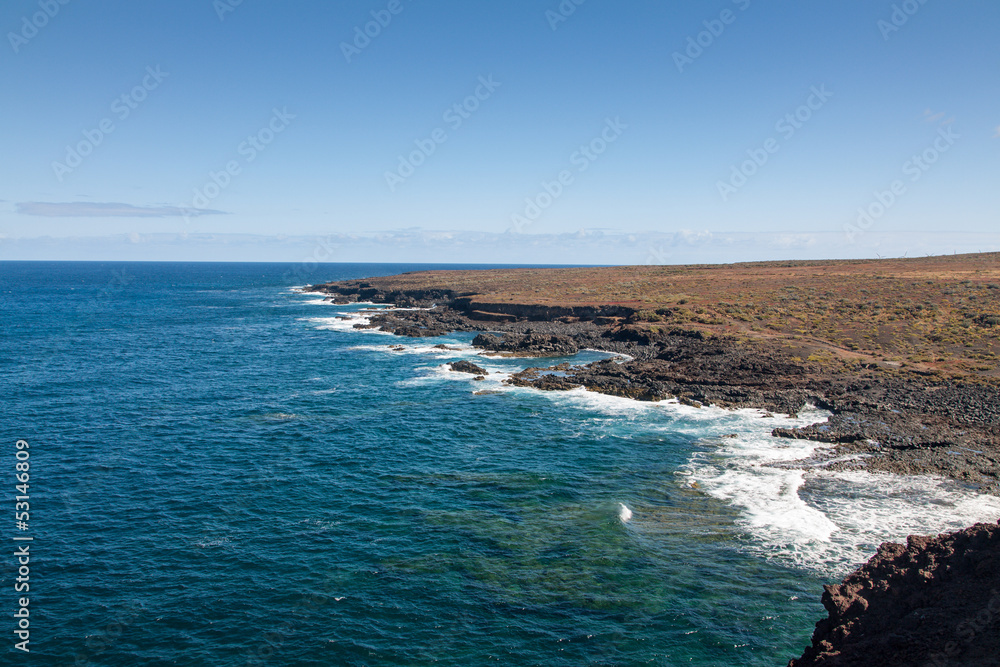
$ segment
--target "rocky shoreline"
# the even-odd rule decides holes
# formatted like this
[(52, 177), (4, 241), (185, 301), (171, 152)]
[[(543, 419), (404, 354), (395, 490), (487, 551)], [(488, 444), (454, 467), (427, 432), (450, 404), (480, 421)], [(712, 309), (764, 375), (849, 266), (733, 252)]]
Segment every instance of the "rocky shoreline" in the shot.
[(996, 385), (948, 379), (932, 374), (878, 364), (842, 369), (805, 361), (779, 340), (749, 340), (682, 327), (644, 328), (631, 325), (635, 311), (624, 307), (557, 308), (510, 304), (488, 311), (473, 299), (442, 290), (382, 291), (361, 280), (313, 286), (307, 290), (327, 294), (333, 303), (372, 302), (396, 307), (391, 310), (371, 313), (368, 326), (406, 337), (434, 337), (457, 331), (478, 332), (473, 344), (488, 354), (524, 357), (568, 357), (585, 348), (628, 356), (624, 359), (609, 359), (585, 365), (531, 368), (510, 378), (510, 383), (549, 391), (580, 388), (649, 402), (673, 398), (690, 405), (747, 408), (794, 414), (811, 404), (833, 413), (827, 422), (799, 429), (775, 429), (774, 436), (807, 439), (828, 444), (830, 458), (861, 454), (832, 466), (906, 474), (934, 474), (948, 477), (988, 493), (1000, 495), (1000, 390)]
[[(978, 361), (997, 358), (995, 284), (976, 284), (962, 275), (994, 275), (981, 265), (992, 256), (973, 256), (975, 260), (945, 258), (923, 268), (924, 283), (912, 281), (914, 264), (899, 265), (911, 288), (926, 288), (927, 305), (910, 301), (887, 316), (869, 317), (844, 296), (827, 306), (805, 303), (823, 318), (836, 311), (850, 320), (840, 335), (877, 324), (865, 337), (889, 350), (897, 339), (880, 337), (901, 319), (906, 327), (895, 329), (903, 347), (915, 350), (899, 362), (887, 354), (860, 353), (855, 343), (840, 344), (829, 324), (826, 339), (799, 335), (808, 320), (792, 326), (773, 319), (768, 331), (738, 327), (748, 308), (718, 303), (688, 311), (686, 295), (663, 295), (677, 305), (648, 310), (635, 303), (636, 282), (627, 282), (629, 303), (580, 303), (565, 285), (567, 277), (578, 280), (577, 292), (588, 293), (629, 267), (619, 267), (599, 276), (559, 273), (562, 283), (534, 271), (489, 277), (494, 283), (489, 301), (476, 292), (432, 285), (480, 285), (488, 278), (481, 272), (445, 276), (420, 274), (311, 286), (335, 303), (372, 302), (396, 307), (369, 314), (369, 326), (402, 336), (431, 337), (459, 331), (478, 333), (473, 342), (486, 355), (549, 358), (570, 357), (583, 348), (615, 353), (616, 357), (580, 366), (563, 361), (526, 369), (506, 382), (553, 392), (578, 388), (649, 402), (672, 398), (691, 406), (711, 405), (795, 414), (810, 404), (832, 413), (828, 421), (801, 428), (772, 430), (775, 437), (807, 439), (825, 444), (826, 468), (945, 476), (981, 492), (1000, 495), (1000, 388), (995, 365)], [(978, 524), (961, 532), (935, 537), (910, 537), (906, 545), (884, 543), (869, 562), (838, 585), (827, 586), (822, 600), (830, 616), (817, 623), (812, 645), (789, 667), (884, 665), (996, 665), (1000, 642), (1000, 525)], [(796, 282), (815, 280), (818, 270), (843, 270), (841, 282), (825, 277), (828, 299), (855, 289), (850, 281), (871, 268), (793, 264), (720, 269), (728, 290), (748, 290), (746, 277), (771, 276), (781, 291), (758, 291), (758, 296), (780, 301)], [(555, 285), (564, 291), (564, 302), (516, 303), (508, 290), (540, 292)], [(675, 291), (678, 272), (701, 275), (713, 267), (679, 267), (658, 278)], [(466, 361), (450, 363), (451, 369), (485, 379), (485, 369)], [(755, 303), (757, 321), (769, 317), (770, 305)], [(941, 277), (949, 262), (957, 262), (965, 272)], [(966, 334), (965, 347), (973, 349), (949, 363)], [(901, 288), (901, 281), (883, 292), (883, 300), (891, 299)], [(897, 279), (884, 273), (864, 276), (877, 282)], [(922, 363), (928, 354), (937, 354), (944, 364)], [(963, 319), (941, 315), (949, 304)], [(723, 312), (730, 314), (729, 327), (717, 327)], [(921, 323), (929, 311), (937, 324)], [(966, 307), (975, 298), (979, 312)]]

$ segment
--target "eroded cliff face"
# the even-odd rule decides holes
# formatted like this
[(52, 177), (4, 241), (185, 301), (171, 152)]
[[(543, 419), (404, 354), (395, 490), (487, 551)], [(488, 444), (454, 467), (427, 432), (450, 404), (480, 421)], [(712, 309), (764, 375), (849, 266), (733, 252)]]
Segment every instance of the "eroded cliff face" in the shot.
[(790, 661), (789, 667), (906, 666), (1000, 666), (1000, 524), (978, 524), (964, 530), (936, 537), (910, 537), (906, 544), (884, 543), (870, 561), (838, 585), (826, 586), (822, 601), (830, 616), (817, 623), (812, 644), (799, 659)]
[(382, 286), (376, 286), (366, 280), (353, 280), (310, 286), (304, 289), (308, 292), (315, 292), (338, 296), (342, 297), (342, 302), (363, 301), (392, 304), (398, 307), (425, 307), (438, 303), (448, 304), (460, 296), (456, 291), (445, 289), (409, 289), (405, 290), (389, 289)]
[(625, 319), (635, 315), (636, 309), (627, 306), (611, 304), (562, 306), (539, 304), (504, 302), (483, 300), (476, 295), (447, 289), (387, 289), (362, 280), (310, 286), (305, 290), (340, 296), (346, 301), (368, 301), (391, 304), (400, 307), (416, 307), (445, 306), (473, 320), (485, 322), (522, 321), (548, 322), (553, 321), (573, 322), (578, 321), (595, 321), (599, 324), (609, 324), (619, 319)]

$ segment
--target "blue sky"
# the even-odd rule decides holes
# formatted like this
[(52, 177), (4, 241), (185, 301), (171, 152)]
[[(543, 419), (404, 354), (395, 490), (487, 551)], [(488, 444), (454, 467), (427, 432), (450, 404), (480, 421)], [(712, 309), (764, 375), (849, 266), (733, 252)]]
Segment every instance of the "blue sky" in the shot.
[(333, 260), (655, 263), (805, 257), (859, 257), (1000, 249), (998, 166), (1000, 155), (1000, 5), (991, 1), (873, 0), (654, 2), (527, 0), (516, 2), (401, 0), (353, 1), (179, 0), (158, 3), (7, 0), (0, 9), (0, 79), (5, 90), (0, 151), (0, 259), (303, 259), (322, 245)]

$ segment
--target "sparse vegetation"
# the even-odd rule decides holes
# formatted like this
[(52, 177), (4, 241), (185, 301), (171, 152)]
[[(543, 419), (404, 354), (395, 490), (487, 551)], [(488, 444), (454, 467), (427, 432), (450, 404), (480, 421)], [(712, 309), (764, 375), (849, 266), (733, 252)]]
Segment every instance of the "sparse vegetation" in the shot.
[(443, 289), (469, 296), (488, 313), (490, 304), (521, 304), (570, 307), (591, 306), (623, 306), (633, 309), (633, 315), (620, 325), (639, 328), (682, 327), (753, 337), (793, 339), (803, 359), (825, 365), (858, 359), (878, 363), (895, 360), (918, 369), (999, 379), (1000, 323), (1000, 253), (873, 261), (766, 262), (712, 266), (638, 266), (630, 267), (421, 272), (368, 281), (388, 290)]

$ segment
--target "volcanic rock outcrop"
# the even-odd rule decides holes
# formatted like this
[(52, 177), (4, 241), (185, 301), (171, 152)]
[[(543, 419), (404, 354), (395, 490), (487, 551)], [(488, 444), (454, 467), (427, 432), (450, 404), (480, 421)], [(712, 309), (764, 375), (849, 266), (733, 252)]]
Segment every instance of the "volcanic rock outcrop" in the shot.
[(580, 348), (573, 339), (567, 336), (532, 333), (519, 334), (513, 333), (506, 333), (502, 336), (484, 333), (476, 336), (472, 344), (476, 347), (505, 356), (526, 357), (546, 357), (569, 356), (576, 354)]
[(460, 361), (452, 362), (448, 364), (452, 371), (470, 374), (478, 376), (485, 376), (489, 374), (485, 369), (471, 362), (464, 360)]
[(1000, 525), (978, 524), (964, 530), (936, 537), (910, 537), (906, 544), (884, 543), (868, 563), (836, 585), (826, 586), (822, 601), (830, 616), (817, 623), (812, 644), (799, 659), (789, 661), (789, 667), (856, 667), (891, 666), (896, 667), (995, 666), (1000, 664)]

